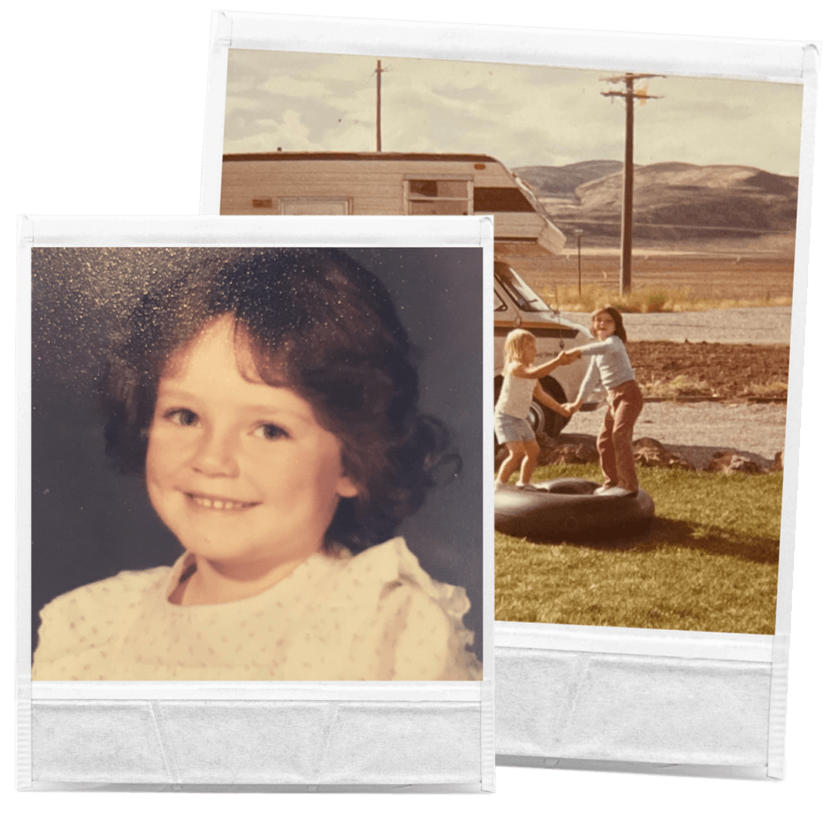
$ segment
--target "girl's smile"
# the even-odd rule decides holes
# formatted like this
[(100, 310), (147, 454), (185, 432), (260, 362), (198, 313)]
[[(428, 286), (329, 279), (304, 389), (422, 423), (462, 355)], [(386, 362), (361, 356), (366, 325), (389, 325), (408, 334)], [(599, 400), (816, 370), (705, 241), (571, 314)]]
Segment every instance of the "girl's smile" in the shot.
[(156, 408), (149, 435), (146, 469), (148, 491), (155, 510), (188, 551), (224, 574), (259, 577), (287, 564), (295, 565), (323, 547), (326, 533), (341, 498), (357, 495), (356, 485), (343, 472), (340, 440), (318, 423), (313, 407), (289, 387), (268, 385), (258, 378), (246, 343), (229, 315), (208, 324), (192, 341), (173, 355), (160, 378)]
[(198, 507), (209, 510), (226, 512), (231, 511), (245, 510), (257, 505), (259, 502), (245, 502), (215, 497), (185, 493)]
[(606, 312), (601, 312), (594, 317), (593, 321), (593, 325), (596, 336), (603, 341), (616, 332), (616, 325), (611, 315)]

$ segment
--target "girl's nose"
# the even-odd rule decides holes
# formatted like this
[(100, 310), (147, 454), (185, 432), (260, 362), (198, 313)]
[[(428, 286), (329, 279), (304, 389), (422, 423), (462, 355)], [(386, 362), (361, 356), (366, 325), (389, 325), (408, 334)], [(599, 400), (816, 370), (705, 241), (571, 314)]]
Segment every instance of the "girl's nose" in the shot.
[(194, 454), (191, 465), (194, 470), (209, 477), (235, 477), (239, 475), (239, 469), (236, 451), (230, 435), (224, 435), (218, 432), (206, 431)]

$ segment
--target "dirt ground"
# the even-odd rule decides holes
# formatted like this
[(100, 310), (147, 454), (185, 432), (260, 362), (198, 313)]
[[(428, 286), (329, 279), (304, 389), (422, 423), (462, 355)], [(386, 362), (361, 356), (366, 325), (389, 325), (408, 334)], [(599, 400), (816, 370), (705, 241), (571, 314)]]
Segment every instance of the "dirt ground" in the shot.
[[(714, 458), (726, 452), (736, 452), (764, 470), (773, 469), (776, 455), (785, 449), (787, 405), (783, 403), (761, 403), (709, 401), (686, 402), (682, 401), (647, 401), (635, 426), (634, 441), (644, 438), (657, 440), (672, 454), (686, 461), (698, 470), (705, 470)], [(604, 408), (595, 411), (578, 413), (570, 420), (560, 440), (561, 444), (581, 441), (592, 445), (601, 426)]]
[[(706, 469), (713, 458), (726, 451), (735, 451), (765, 470), (772, 469), (776, 454), (784, 450), (787, 401), (789, 347), (783, 345), (730, 344), (705, 342), (629, 341), (627, 345), (636, 376), (648, 400), (635, 428), (634, 438), (648, 437), (658, 440), (673, 454), (686, 460), (697, 469)], [(564, 433), (595, 436), (600, 426), (600, 413), (578, 413), (570, 422)]]
[(781, 400), (787, 398), (789, 346), (767, 345), (630, 341), (627, 346), (637, 379), (647, 397), (656, 397), (686, 399), (704, 397), (732, 400)]

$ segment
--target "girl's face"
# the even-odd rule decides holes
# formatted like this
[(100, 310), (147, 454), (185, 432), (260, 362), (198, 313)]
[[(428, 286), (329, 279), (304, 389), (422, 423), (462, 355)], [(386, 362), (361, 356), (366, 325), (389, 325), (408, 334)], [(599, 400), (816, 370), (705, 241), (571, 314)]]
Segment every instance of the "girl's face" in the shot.
[(602, 311), (593, 318), (593, 327), (596, 337), (603, 341), (615, 333), (616, 329), (616, 325), (612, 317), (609, 313)]
[(522, 356), (521, 360), (523, 364), (528, 365), (532, 364), (536, 357), (536, 342), (535, 338), (529, 337), (524, 337), (521, 349)]
[(289, 561), (302, 560), (322, 548), (326, 532), (341, 497), (355, 497), (358, 488), (343, 472), (339, 438), (319, 425), (312, 406), (289, 387), (274, 387), (259, 381), (246, 345), (235, 343), (233, 317), (224, 316), (206, 325), (198, 335), (170, 358), (160, 380), (155, 412), (150, 431), (146, 464), (147, 490), (156, 511), (186, 549), (222, 568), (264, 572)]

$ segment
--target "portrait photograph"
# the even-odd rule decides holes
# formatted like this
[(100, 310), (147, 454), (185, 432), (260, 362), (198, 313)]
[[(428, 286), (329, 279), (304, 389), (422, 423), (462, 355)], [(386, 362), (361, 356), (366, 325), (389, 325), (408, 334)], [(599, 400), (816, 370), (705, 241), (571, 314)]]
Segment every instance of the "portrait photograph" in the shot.
[(34, 681), (155, 681), (482, 680), (482, 250), (478, 248), (364, 248), (48, 247), (32, 249), (32, 636)]

